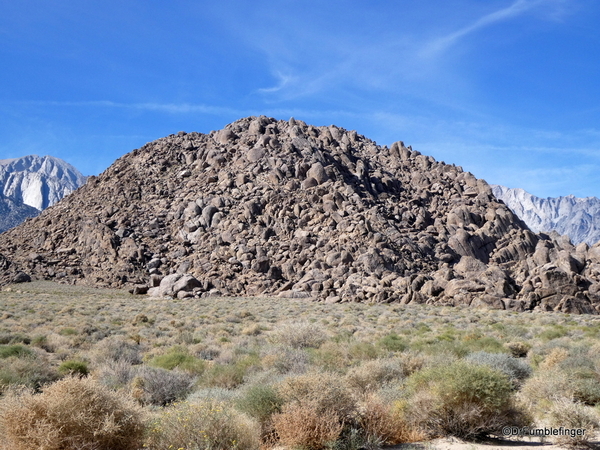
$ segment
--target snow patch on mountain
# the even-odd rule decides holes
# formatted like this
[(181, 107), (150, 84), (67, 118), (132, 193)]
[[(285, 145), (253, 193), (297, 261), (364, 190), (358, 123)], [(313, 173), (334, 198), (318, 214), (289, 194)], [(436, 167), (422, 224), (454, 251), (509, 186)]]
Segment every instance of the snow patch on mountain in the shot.
[(87, 179), (75, 167), (58, 158), (47, 156), (31, 155), (19, 158), (0, 160), (0, 191), (4, 197), (8, 198), (19, 204), (23, 203), (40, 211), (52, 205), (84, 184)]
[(509, 188), (498, 185), (491, 185), (494, 195), (503, 202), (535, 232), (550, 232), (555, 231), (560, 234), (569, 236), (574, 244), (583, 242), (592, 245), (600, 241), (600, 199), (595, 197), (578, 198), (571, 195), (552, 198), (543, 198), (537, 197), (519, 188)]

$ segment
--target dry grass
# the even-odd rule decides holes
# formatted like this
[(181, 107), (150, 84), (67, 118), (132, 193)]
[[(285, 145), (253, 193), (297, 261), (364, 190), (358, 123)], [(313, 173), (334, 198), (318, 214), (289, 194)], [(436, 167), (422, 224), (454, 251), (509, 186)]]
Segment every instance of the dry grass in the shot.
[[(371, 436), (371, 446), (379, 440), (405, 442), (423, 437), (418, 424), (431, 424), (440, 419), (439, 401), (444, 400), (433, 383), (411, 392), (402, 385), (407, 378), (472, 358), (503, 362), (510, 355), (517, 359), (522, 375), (510, 387), (507, 404), (533, 416), (540, 427), (551, 419), (548, 413), (564, 403), (593, 416), (600, 407), (600, 318), (546, 313), (523, 314), (462, 307), (432, 307), (427, 305), (369, 304), (360, 303), (326, 304), (287, 299), (253, 298), (151, 299), (116, 290), (102, 290), (35, 281), (0, 291), (0, 308), (4, 317), (0, 324), (0, 342), (5, 358), (0, 357), (0, 394), (21, 384), (45, 393), (60, 376), (59, 367), (69, 367), (69, 361), (80, 361), (107, 392), (117, 393), (120, 399), (137, 398), (144, 411), (173, 412), (172, 401), (223, 401), (233, 412), (252, 385), (272, 385), (282, 403), (270, 404), (267, 394), (253, 400), (258, 422), (256, 431), (271, 429), (275, 417), (290, 430), (294, 421), (291, 410), (307, 416), (306, 433), (322, 436), (315, 441), (342, 440), (336, 446), (352, 450), (352, 436)], [(482, 406), (466, 403), (445, 416), (457, 423), (436, 433), (449, 433), (451, 428), (460, 431), (459, 422), (475, 420)], [(491, 414), (481, 433), (486, 434), (500, 422), (510, 419), (500, 414)], [(310, 415), (329, 414), (331, 418), (326, 428), (310, 425)], [(11, 393), (4, 401), (17, 401)]]

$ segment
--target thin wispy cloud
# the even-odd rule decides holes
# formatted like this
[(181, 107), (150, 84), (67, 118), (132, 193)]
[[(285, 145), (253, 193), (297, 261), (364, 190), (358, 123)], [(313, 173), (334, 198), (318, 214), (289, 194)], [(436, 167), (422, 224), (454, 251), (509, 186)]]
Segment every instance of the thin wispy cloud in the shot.
[(487, 27), (519, 16), (537, 7), (542, 6), (552, 7), (558, 3), (554, 0), (516, 0), (507, 7), (500, 9), (484, 16), (472, 23), (458, 30), (440, 38), (436, 39), (425, 46), (421, 53), (422, 57), (432, 57), (453, 46), (467, 36)]

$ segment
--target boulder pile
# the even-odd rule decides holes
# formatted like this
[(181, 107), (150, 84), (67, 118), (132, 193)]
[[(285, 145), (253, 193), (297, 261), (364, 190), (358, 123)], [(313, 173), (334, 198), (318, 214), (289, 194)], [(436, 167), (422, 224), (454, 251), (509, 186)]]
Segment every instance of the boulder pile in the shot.
[(535, 309), (594, 314), (600, 311), (600, 246), (572, 245), (568, 238), (533, 233), (502, 202), (496, 199), (487, 183), (456, 166), (437, 161), (397, 142), (387, 148), (356, 133), (335, 126), (315, 127), (298, 120), (280, 121), (262, 116), (244, 118), (209, 134), (182, 132), (154, 141), (120, 158), (99, 177), (91, 177), (82, 188), (19, 227), (0, 235), (0, 251), (34, 278), (102, 286), (129, 286), (134, 293), (176, 297), (220, 295), (231, 296), (277, 296), (283, 298), (309, 298), (330, 302), (366, 301), (484, 306), (522, 311)]

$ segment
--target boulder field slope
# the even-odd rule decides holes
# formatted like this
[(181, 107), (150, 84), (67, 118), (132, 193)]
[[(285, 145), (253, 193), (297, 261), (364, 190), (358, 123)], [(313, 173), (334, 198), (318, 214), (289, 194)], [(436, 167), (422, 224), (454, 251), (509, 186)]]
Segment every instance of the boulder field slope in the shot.
[(38, 216), (0, 236), (0, 250), (6, 274), (22, 271), (36, 278), (99, 286), (130, 286), (136, 292), (183, 297), (215, 295), (246, 296), (267, 295), (285, 298), (312, 298), (330, 302), (362, 301), (484, 306), (521, 311), (542, 310), (597, 314), (600, 310), (600, 246), (572, 245), (568, 238), (534, 233), (503, 204), (494, 197), (488, 183), (455, 166), (436, 161), (397, 142), (387, 148), (353, 132), (335, 126), (315, 127), (298, 120), (280, 121), (262, 116), (245, 118), (207, 134), (182, 132), (154, 141), (120, 158), (100, 176), (90, 178), (85, 185)]

